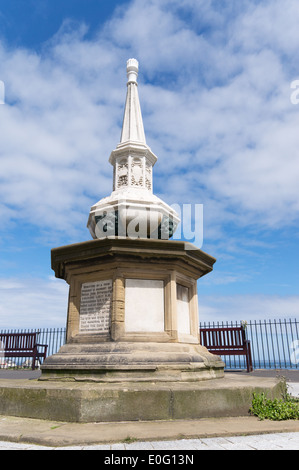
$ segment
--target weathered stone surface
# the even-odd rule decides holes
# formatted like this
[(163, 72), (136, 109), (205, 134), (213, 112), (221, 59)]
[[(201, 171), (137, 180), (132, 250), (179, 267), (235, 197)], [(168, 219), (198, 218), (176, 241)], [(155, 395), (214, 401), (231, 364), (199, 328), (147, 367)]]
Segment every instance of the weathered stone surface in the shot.
[(111, 384), (83, 382), (43, 382), (32, 380), (0, 380), (0, 411), (1, 415), (73, 422), (113, 422), (143, 420), (147, 421), (173, 419), (196, 419), (210, 417), (241, 416), (248, 416), (248, 411), (251, 405), (253, 392), (266, 392), (268, 396), (280, 398), (282, 393), (284, 384), (277, 379), (243, 376), (237, 377), (233, 374), (226, 374), (225, 378), (212, 380), (188, 383), (184, 382), (176, 383), (133, 383)]
[(163, 240), (116, 238), (108, 238), (101, 240), (92, 240), (51, 249), (51, 266), (55, 273), (56, 277), (67, 280), (68, 270), (72, 270), (82, 269), (86, 266), (89, 267), (107, 261), (109, 267), (109, 262), (129, 261), (141, 263), (150, 263), (152, 267), (154, 264), (167, 266), (167, 262), (174, 264), (184, 271), (188, 272), (192, 272), (197, 279), (211, 272), (216, 259), (188, 242)]
[(127, 382), (134, 381), (139, 382), (162, 381), (194, 381), (211, 379), (223, 377), (223, 362), (216, 356), (209, 353), (204, 347), (197, 345), (174, 343), (120, 342), (105, 342), (89, 344), (71, 343), (63, 346), (58, 353), (48, 358), (45, 366), (42, 366), (42, 375), (40, 380), (86, 380), (98, 382)]
[[(216, 356), (211, 354), (199, 344), (197, 279), (211, 271), (216, 260), (189, 243), (160, 240), (103, 239), (66, 246), (52, 250), (52, 266), (57, 276), (66, 280), (70, 286), (67, 328), (67, 343), (55, 354), (47, 359), (42, 366), (42, 380), (67, 380), (71, 379), (103, 381), (180, 381), (194, 381), (223, 377), (224, 363)], [(181, 289), (184, 293), (184, 299), (178, 298)], [(101, 314), (104, 320), (104, 326), (101, 331)], [(101, 300), (109, 302), (102, 308)], [(112, 285), (112, 292), (104, 290)], [(103, 299), (99, 292), (103, 289)]]

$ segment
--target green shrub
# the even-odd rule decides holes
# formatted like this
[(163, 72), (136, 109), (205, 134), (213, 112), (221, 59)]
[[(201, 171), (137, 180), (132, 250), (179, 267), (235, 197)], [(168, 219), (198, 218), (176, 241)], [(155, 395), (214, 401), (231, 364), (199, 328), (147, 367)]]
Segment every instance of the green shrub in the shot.
[(259, 417), (259, 419), (282, 420), (299, 419), (299, 399), (292, 397), (286, 393), (283, 399), (268, 399), (264, 393), (259, 394), (255, 393), (253, 395), (252, 405), (249, 411), (252, 414)]

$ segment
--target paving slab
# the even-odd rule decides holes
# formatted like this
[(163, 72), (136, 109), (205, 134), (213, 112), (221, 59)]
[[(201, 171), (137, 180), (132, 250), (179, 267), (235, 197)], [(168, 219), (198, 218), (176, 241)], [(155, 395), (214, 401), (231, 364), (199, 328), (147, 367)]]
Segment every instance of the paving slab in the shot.
[(260, 420), (254, 416), (226, 418), (209, 418), (197, 420), (141, 421), (136, 422), (100, 423), (68, 423), (7, 416), (0, 416), (0, 441), (6, 441), (19, 443), (36, 444), (53, 447), (74, 446), (83, 446), (105, 444), (115, 444), (135, 442), (166, 441), (172, 440), (224, 437), (273, 433), (299, 433), (299, 420), (280, 421)]

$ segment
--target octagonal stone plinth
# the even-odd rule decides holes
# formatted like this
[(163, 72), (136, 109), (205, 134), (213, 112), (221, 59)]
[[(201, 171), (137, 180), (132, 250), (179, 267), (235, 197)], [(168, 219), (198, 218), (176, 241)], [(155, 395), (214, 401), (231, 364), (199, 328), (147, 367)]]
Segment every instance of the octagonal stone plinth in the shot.
[(138, 239), (113, 239), (96, 240), (58, 248), (52, 250), (52, 266), (57, 277), (64, 279), (70, 284), (67, 328), (67, 342), (57, 353), (47, 359), (42, 366), (42, 379), (67, 380), (71, 378), (111, 382), (124, 381), (192, 381), (204, 379), (223, 377), (224, 363), (200, 344), (199, 331), (197, 287), (197, 279), (211, 271), (216, 260), (189, 243), (162, 240)]

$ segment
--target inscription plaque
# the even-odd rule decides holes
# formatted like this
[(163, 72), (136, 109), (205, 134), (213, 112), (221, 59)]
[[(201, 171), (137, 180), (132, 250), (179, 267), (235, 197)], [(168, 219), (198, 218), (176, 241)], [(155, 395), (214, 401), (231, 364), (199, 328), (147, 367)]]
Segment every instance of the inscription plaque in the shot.
[(81, 293), (80, 314), (80, 318), (79, 333), (109, 333), (110, 327), (111, 299), (112, 295), (112, 280), (101, 281), (82, 283)]

